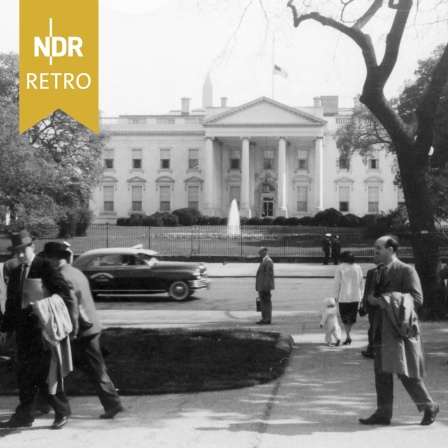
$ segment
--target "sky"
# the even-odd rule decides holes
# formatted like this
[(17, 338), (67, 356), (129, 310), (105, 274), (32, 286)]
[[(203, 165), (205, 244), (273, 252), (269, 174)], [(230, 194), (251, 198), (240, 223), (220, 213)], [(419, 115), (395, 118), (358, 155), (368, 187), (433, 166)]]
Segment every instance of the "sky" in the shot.
[[(219, 106), (221, 97), (228, 97), (228, 106), (237, 106), (264, 96), (273, 98), (290, 106), (313, 106), (313, 97), (323, 95), (339, 95), (341, 106), (352, 107), (354, 95), (361, 93), (365, 72), (364, 64), (360, 50), (351, 40), (336, 31), (311, 21), (304, 22), (298, 29), (293, 27), (291, 11), (286, 5), (286, 0), (99, 0), (99, 62), (100, 80), (99, 107), (104, 117), (112, 117), (124, 114), (162, 114), (180, 107), (182, 97), (191, 98), (191, 109), (202, 108), (202, 87), (207, 73), (211, 75), (214, 105)], [(404, 37), (398, 63), (386, 87), (386, 96), (390, 98), (397, 94), (407, 78), (411, 80), (418, 61), (429, 56), (437, 44), (448, 42), (448, 24), (433, 12), (431, 7), (441, 0), (425, 0), (419, 3), (428, 9), (412, 15)], [(1, 0), (0, 31), (0, 52), (18, 52), (18, 24), (19, 0)], [(378, 50), (379, 60), (393, 12), (384, 7), (383, 13), (366, 28)], [(328, 8), (339, 4), (339, 0), (314, 1), (309, 0), (308, 4), (322, 4)], [(272, 75), (274, 62), (288, 73), (287, 78)]]

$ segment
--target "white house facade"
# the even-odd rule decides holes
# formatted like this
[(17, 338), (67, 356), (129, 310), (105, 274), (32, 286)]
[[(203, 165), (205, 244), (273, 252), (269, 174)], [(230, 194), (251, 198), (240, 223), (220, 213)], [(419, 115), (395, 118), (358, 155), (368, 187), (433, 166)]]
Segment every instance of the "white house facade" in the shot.
[(313, 107), (292, 107), (268, 98), (263, 97), (237, 107), (227, 107), (227, 98), (222, 98), (220, 107), (203, 104), (203, 108), (190, 111), (190, 100), (183, 97), (181, 110), (162, 115), (133, 116), (123, 115), (116, 118), (101, 118), (101, 130), (111, 135), (104, 153), (104, 171), (101, 183), (94, 193), (91, 206), (94, 211), (96, 223), (114, 223), (118, 217), (126, 217), (133, 213), (151, 214), (160, 211), (170, 211), (187, 207), (198, 208), (204, 215), (226, 217), (233, 199), (237, 200), (241, 216), (299, 217), (310, 216), (330, 207), (360, 216), (392, 209), (404, 201), (401, 191), (393, 184), (395, 165), (394, 157), (383, 152), (373, 152), (367, 157), (355, 156), (349, 161), (341, 158), (335, 143), (334, 135), (337, 127), (347, 122), (354, 109), (338, 108), (338, 98), (333, 95), (315, 98)]

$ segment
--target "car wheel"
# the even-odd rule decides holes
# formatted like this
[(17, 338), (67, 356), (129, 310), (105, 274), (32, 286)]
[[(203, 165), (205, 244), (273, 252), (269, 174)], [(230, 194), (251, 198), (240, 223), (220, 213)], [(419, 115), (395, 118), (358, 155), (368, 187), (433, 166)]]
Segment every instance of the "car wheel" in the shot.
[(172, 283), (169, 289), (169, 294), (172, 299), (177, 301), (181, 301), (187, 299), (190, 295), (191, 293), (188, 284), (182, 281), (177, 281), (173, 283)]

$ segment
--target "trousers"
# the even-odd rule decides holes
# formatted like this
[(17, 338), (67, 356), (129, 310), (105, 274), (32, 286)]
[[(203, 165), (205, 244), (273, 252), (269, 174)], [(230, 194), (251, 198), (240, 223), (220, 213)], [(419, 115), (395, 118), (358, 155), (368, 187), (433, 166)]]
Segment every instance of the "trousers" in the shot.
[(272, 310), (271, 291), (260, 291), (258, 292), (260, 299), (260, 303), (262, 320), (270, 323), (272, 320)]

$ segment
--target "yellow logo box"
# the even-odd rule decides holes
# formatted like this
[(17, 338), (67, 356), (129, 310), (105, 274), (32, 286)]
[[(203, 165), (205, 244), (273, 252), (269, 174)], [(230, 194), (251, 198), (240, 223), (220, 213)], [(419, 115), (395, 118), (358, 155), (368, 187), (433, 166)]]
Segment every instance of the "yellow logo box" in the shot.
[(20, 0), (20, 44), (19, 48), (20, 64), (20, 134), (59, 108), (94, 132), (98, 134), (98, 0)]

